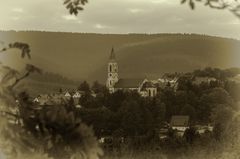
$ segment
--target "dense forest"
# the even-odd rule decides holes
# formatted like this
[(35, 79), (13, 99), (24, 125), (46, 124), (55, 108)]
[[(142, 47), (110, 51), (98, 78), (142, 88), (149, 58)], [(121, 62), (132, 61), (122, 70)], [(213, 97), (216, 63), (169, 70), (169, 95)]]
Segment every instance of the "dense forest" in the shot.
[[(236, 81), (230, 80), (240, 73), (238, 69), (230, 69), (224, 70), (208, 68), (202, 70), (195, 70), (194, 72), (181, 75), (178, 81), (178, 86), (177, 90), (169, 86), (159, 88), (157, 97), (151, 98), (143, 98), (136, 92), (130, 92), (118, 91), (110, 95), (105, 87), (96, 82), (93, 84), (92, 88), (98, 96), (95, 98), (90, 95), (90, 87), (83, 87), (82, 91), (86, 91), (86, 94), (80, 99), (80, 103), (84, 108), (78, 111), (78, 112), (82, 119), (94, 127), (96, 133), (99, 135), (103, 132), (109, 133), (112, 135), (115, 131), (118, 132), (123, 129), (123, 135), (140, 135), (147, 134), (147, 132), (159, 127), (165, 122), (169, 122), (172, 115), (186, 115), (190, 116), (192, 124), (213, 124), (216, 122), (214, 118), (216, 111), (224, 111), (230, 109), (236, 111), (240, 97), (238, 93), (240, 90), (240, 85)], [(216, 81), (204, 82), (195, 85), (194, 80), (198, 77), (213, 77), (217, 79)]]

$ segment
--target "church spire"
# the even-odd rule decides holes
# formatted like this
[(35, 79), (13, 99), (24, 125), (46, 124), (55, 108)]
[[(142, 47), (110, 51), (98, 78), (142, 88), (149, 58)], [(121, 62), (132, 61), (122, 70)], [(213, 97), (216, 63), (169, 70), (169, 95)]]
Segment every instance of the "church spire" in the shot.
[(114, 48), (112, 47), (111, 53), (110, 56), (110, 60), (116, 60), (116, 57), (114, 52)]
[(114, 51), (114, 50), (113, 46), (111, 52), (110, 57), (110, 61), (108, 63), (108, 76), (107, 80), (106, 85), (110, 92), (114, 92), (114, 87), (115, 85), (118, 81), (118, 65), (116, 61), (116, 57)]

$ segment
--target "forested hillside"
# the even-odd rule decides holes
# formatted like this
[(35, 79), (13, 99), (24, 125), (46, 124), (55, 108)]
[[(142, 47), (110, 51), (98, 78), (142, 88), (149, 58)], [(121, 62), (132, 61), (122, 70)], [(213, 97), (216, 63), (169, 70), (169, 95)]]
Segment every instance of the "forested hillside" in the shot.
[[(85, 79), (89, 81), (98, 80), (105, 83), (106, 75), (106, 66), (112, 46), (115, 48), (115, 51), (119, 65), (120, 77), (144, 77), (157, 78), (167, 72), (185, 72), (200, 68), (204, 68), (208, 66), (222, 68), (239, 67), (238, 58), (239, 60), (240, 41), (226, 38), (214, 37), (205, 35), (187, 34), (154, 34), (150, 35), (146, 34), (127, 34), (123, 35), (115, 34), (66, 33), (50, 32), (38, 32), (32, 31), (18, 32), (10, 31), (6, 32), (2, 31), (0, 34), (1, 40), (7, 44), (14, 41), (19, 41), (28, 43), (31, 47), (32, 59), (30, 62), (38, 66), (44, 70), (52, 72), (56, 72), (70, 78), (79, 79)], [(18, 60), (14, 61), (17, 65)]]
[(34, 73), (36, 74), (32, 74), (27, 78), (19, 83), (18, 87), (16, 88), (18, 92), (25, 91), (26, 91), (33, 97), (34, 97), (40, 94), (49, 94), (58, 92), (60, 89), (61, 88), (64, 92), (64, 90), (68, 90), (68, 91), (76, 89), (79, 84), (80, 81), (74, 81), (58, 74), (47, 72), (45, 72), (41, 74)]

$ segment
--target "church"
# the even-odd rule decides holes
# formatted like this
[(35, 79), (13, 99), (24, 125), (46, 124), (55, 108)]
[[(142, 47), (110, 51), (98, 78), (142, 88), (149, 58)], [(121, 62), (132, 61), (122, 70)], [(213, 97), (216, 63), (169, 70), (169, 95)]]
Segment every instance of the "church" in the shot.
[(113, 48), (112, 48), (108, 64), (108, 69), (107, 80), (106, 85), (109, 90), (110, 93), (113, 93), (119, 90), (128, 91), (137, 91), (141, 96), (146, 97), (153, 97), (157, 95), (157, 86), (151, 81), (147, 79), (142, 78), (138, 79), (129, 79), (119, 78), (118, 69), (118, 62), (117, 64), (115, 53)]

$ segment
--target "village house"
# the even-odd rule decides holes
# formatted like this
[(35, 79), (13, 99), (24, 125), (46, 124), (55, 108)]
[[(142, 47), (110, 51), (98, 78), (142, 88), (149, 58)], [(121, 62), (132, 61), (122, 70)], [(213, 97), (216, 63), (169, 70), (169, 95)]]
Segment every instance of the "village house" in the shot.
[(162, 88), (168, 86), (174, 88), (174, 90), (177, 90), (178, 86), (178, 81), (179, 77), (169, 78), (167, 78), (163, 76), (163, 77), (158, 79), (157, 82), (158, 82), (158, 86)]
[(205, 83), (210, 84), (212, 82), (218, 81), (217, 80), (217, 79), (213, 77), (194, 77), (193, 82), (193, 84), (200, 85), (201, 83)]
[(181, 116), (175, 115), (177, 116), (172, 116), (170, 123), (170, 127), (174, 130), (176, 130), (178, 135), (180, 136), (184, 136), (183, 135), (185, 131), (185, 130), (189, 128), (189, 116)]
[(60, 93), (44, 94), (38, 95), (35, 99), (34, 97), (33, 102), (39, 105), (54, 105), (59, 104), (66, 103), (72, 98), (73, 98), (75, 106), (76, 105), (80, 104), (79, 103), (79, 99), (81, 98), (82, 94), (82, 93), (78, 91), (72, 92), (71, 93), (67, 91), (66, 92)]
[(237, 74), (237, 75), (233, 77), (229, 77), (228, 80), (239, 84), (240, 82), (240, 74)]
[(153, 97), (157, 95), (157, 85), (155, 84), (151, 81), (147, 79), (142, 78), (140, 79), (127, 79), (119, 78), (118, 70), (118, 66), (113, 47), (112, 49), (109, 62), (108, 65), (108, 73), (106, 85), (109, 90), (110, 93), (113, 93), (119, 90), (128, 91), (137, 91), (141, 96), (146, 97)]
[(208, 132), (212, 132), (213, 130), (213, 126), (209, 124), (210, 125), (195, 125), (195, 127), (197, 131), (200, 135), (205, 133)]

